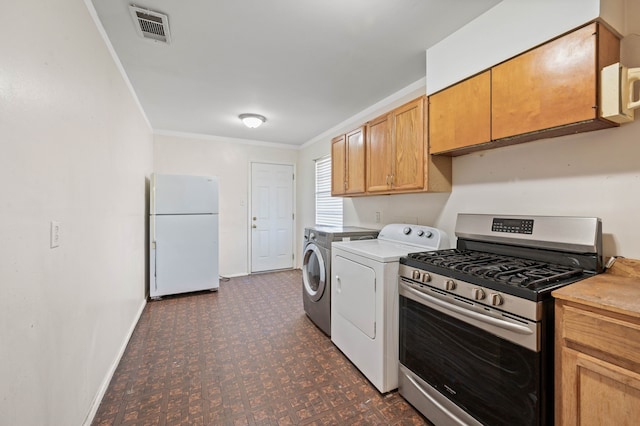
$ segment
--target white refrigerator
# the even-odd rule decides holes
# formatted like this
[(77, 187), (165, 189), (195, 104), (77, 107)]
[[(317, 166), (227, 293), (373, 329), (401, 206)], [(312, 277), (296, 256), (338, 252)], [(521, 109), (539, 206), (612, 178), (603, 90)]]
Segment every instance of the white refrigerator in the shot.
[(163, 296), (205, 290), (217, 291), (219, 286), (218, 189), (218, 177), (157, 174), (151, 174), (150, 203), (150, 297), (156, 299)]

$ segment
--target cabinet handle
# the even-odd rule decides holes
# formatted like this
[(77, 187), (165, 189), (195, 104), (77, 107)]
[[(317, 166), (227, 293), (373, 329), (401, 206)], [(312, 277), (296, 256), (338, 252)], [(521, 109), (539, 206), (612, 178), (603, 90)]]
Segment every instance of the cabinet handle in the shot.
[(387, 186), (391, 185), (389, 183), (390, 176), (388, 174), (386, 177), (386, 184)]
[(394, 184), (394, 175), (390, 175), (390, 186), (393, 186)]

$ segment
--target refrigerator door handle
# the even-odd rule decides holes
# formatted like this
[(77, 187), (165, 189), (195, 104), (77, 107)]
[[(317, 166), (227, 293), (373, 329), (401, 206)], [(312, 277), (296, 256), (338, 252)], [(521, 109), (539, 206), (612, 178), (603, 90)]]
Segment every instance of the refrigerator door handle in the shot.
[(153, 243), (154, 263), (154, 281), (153, 279), (155, 289), (157, 292), (158, 287), (157, 280), (157, 245), (155, 241)]
[(152, 173), (151, 177), (150, 186), (150, 213), (151, 215), (155, 215), (156, 211), (155, 204), (156, 206), (156, 177), (155, 173)]
[(158, 288), (157, 281), (157, 249), (156, 232), (155, 215), (150, 216), (151, 238), (151, 246), (150, 248), (153, 252), (154, 259), (153, 266), (154, 267), (153, 274), (153, 281), (155, 290), (159, 289)]

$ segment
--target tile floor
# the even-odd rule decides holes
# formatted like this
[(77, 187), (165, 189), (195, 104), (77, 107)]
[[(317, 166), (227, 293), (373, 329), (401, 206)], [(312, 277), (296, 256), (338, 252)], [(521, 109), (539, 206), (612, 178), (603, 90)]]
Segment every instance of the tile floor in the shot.
[(93, 425), (426, 425), (430, 424), (395, 392), (381, 395), (306, 316), (302, 308), (301, 271), (293, 270), (235, 278), (221, 283), (219, 291), (169, 297), (148, 303), (144, 311), (93, 421)]

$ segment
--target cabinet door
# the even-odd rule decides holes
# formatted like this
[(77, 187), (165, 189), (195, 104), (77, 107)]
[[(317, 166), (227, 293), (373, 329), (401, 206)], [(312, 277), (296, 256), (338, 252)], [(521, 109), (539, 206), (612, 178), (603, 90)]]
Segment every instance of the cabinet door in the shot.
[(342, 135), (332, 139), (331, 152), (332, 180), (331, 192), (333, 196), (345, 194), (346, 178), (345, 174), (346, 162), (346, 135)]
[(481, 74), (461, 82), (429, 97), (429, 135), (430, 153), (435, 154), (489, 142), (491, 138), (491, 71), (486, 71)]
[(597, 117), (596, 34), (597, 24), (590, 24), (567, 35), (550, 42), (492, 68), (492, 136), (494, 140), (593, 119)]
[(388, 191), (390, 187), (390, 181), (392, 173), (392, 148), (390, 129), (391, 131), (391, 120), (389, 115), (385, 115), (373, 120), (367, 124), (366, 129), (366, 188), (367, 192), (375, 192)]
[(352, 194), (363, 193), (365, 190), (365, 159), (364, 126), (346, 134), (346, 186), (345, 193)]
[(394, 162), (391, 184), (394, 191), (417, 189), (423, 188), (424, 182), (424, 118), (423, 99), (422, 97), (392, 111), (394, 123), (393, 128)]
[(564, 425), (600, 425), (604, 424), (617, 425), (635, 425), (640, 417), (640, 374), (605, 361), (562, 346), (562, 376), (561, 411), (556, 423)]

